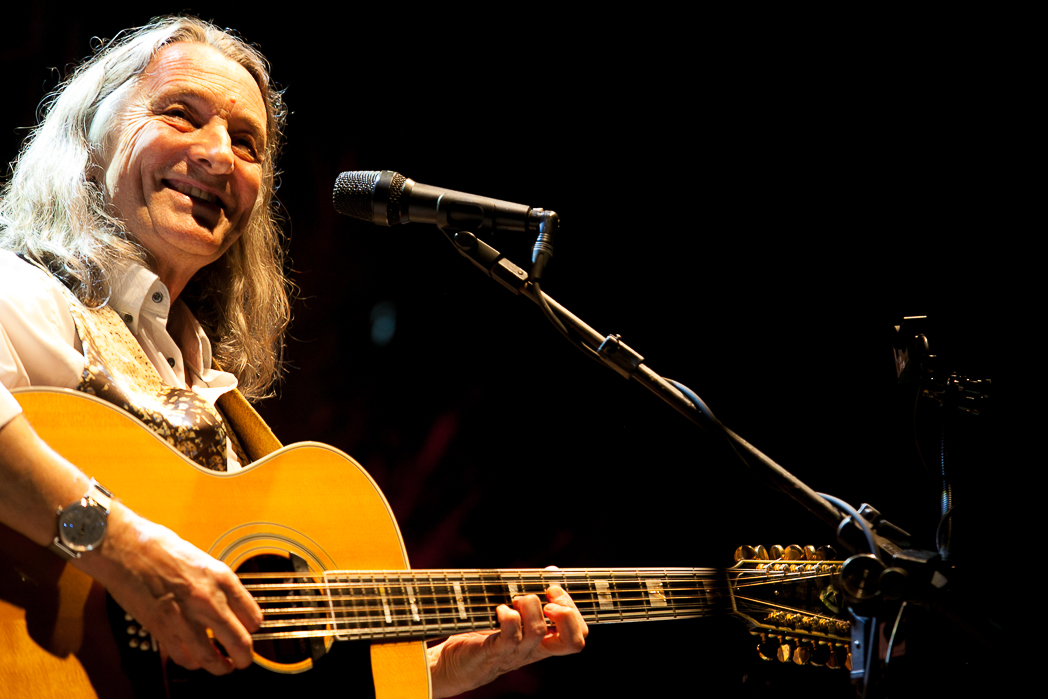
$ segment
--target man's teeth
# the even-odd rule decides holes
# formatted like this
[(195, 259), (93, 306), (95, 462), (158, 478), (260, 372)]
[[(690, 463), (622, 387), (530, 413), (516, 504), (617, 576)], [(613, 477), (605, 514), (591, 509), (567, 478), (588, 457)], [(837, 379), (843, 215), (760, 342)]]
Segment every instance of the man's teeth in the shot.
[(172, 182), (171, 184), (172, 188), (181, 193), (212, 203), (217, 204), (219, 198), (215, 195), (195, 187)]

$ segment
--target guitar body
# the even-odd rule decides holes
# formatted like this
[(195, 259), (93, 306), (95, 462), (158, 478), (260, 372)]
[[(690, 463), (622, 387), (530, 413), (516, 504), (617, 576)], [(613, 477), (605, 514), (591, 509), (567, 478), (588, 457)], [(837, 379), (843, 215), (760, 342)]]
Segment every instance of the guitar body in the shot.
[[(385, 499), (364, 469), (344, 453), (322, 444), (307, 443), (286, 447), (233, 474), (210, 472), (188, 461), (124, 411), (88, 395), (63, 390), (15, 393), (31, 425), (51, 447), (113, 491), (124, 503), (146, 518), (166, 526), (235, 570), (251, 559), (300, 557), (316, 574), (331, 569), (407, 570), (409, 566), (399, 529)], [(131, 687), (121, 670), (119, 648), (127, 639), (125, 629), (110, 629), (103, 590), (75, 568), (65, 565), (53, 554), (0, 524), (0, 687), (16, 696), (51, 697), (130, 697)], [(376, 698), (411, 699), (432, 694), (424, 642), (373, 644), (370, 651)], [(256, 654), (256, 664), (281, 675), (310, 671), (313, 662), (308, 658), (289, 663)]]

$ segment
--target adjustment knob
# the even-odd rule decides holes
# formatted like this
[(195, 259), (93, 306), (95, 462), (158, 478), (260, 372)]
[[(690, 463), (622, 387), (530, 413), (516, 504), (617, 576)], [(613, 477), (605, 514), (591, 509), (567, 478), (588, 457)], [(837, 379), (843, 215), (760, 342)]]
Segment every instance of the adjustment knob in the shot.
[(807, 665), (811, 658), (811, 647), (805, 644), (802, 644), (797, 646), (793, 654), (792, 660), (796, 665)]
[(794, 648), (792, 643), (787, 641), (780, 644), (779, 648), (777, 650), (776, 657), (779, 661), (784, 663), (790, 661), (792, 657)]
[(804, 549), (798, 545), (791, 545), (785, 549), (783, 557), (787, 560), (801, 560), (805, 558)]
[(872, 599), (880, 595), (879, 579), (886, 567), (884, 563), (873, 554), (858, 554), (851, 557), (845, 562), (841, 576), (842, 585), (846, 595), (853, 601), (859, 602)]
[(777, 560), (783, 558), (784, 548), (780, 545), (776, 544), (771, 546), (768, 550), (769, 560)]

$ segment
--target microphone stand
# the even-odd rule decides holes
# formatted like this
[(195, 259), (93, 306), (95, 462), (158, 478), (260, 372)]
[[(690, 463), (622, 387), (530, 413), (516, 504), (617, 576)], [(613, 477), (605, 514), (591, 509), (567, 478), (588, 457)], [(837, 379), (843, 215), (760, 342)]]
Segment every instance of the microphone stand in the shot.
[(908, 602), (930, 609), (988, 648), (993, 644), (984, 624), (971, 624), (959, 613), (960, 601), (951, 598), (943, 571), (950, 572), (936, 552), (910, 549), (910, 535), (884, 519), (876, 508), (865, 503), (857, 510), (833, 496), (818, 493), (721, 423), (697, 395), (682, 385), (659, 375), (646, 364), (644, 357), (620, 340), (620, 335), (602, 335), (541, 290), (541, 274), (552, 253), (552, 240), (560, 221), (553, 211), (534, 210), (540, 219), (538, 239), (533, 250), (533, 265), (530, 275), (470, 231), (440, 228), (458, 252), (513, 294), (525, 296), (539, 306), (558, 330), (583, 352), (628, 380), (635, 380), (696, 425), (721, 432), (741, 459), (762, 477), (836, 530), (838, 541), (855, 554), (842, 566), (841, 583), (851, 618), (851, 676), (864, 697), (879, 690), (879, 679), (871, 669), (877, 664), (878, 614), (895, 619), (883, 667), (887, 668), (902, 616)]
[[(644, 358), (615, 335), (603, 336), (541, 290), (539, 278), (526, 272), (471, 232), (443, 230), (456, 250), (489, 276), (516, 295), (522, 295), (552, 313), (554, 322), (566, 330), (570, 340), (580, 346), (583, 351), (627, 380), (635, 380), (692, 422), (705, 429), (712, 423), (723, 431), (737, 449), (742, 448), (749, 454), (744, 460), (756, 467), (763, 477), (832, 527), (838, 528), (845, 518), (838, 510), (803, 482), (716, 420), (697, 396), (686, 397), (681, 385), (664, 378), (645, 364)], [(556, 213), (546, 211), (548, 227), (555, 227)], [(543, 236), (552, 237), (552, 232), (540, 230), (540, 241)], [(540, 273), (545, 260), (536, 263)]]

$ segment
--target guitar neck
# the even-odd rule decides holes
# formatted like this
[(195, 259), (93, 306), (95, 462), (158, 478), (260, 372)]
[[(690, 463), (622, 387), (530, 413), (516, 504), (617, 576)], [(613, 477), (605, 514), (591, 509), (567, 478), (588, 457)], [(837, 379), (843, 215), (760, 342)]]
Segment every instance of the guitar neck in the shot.
[(563, 569), (387, 571), (330, 571), (323, 574), (244, 574), (242, 578), (263, 609), (265, 619), (256, 639), (280, 639), (330, 635), (342, 640), (417, 640), (470, 631), (497, 629), (496, 608), (519, 595), (538, 594), (542, 600), (549, 585), (557, 585), (569, 592), (588, 624), (680, 619), (709, 616), (725, 607), (725, 573), (711, 568), (652, 568), (648, 569)]

